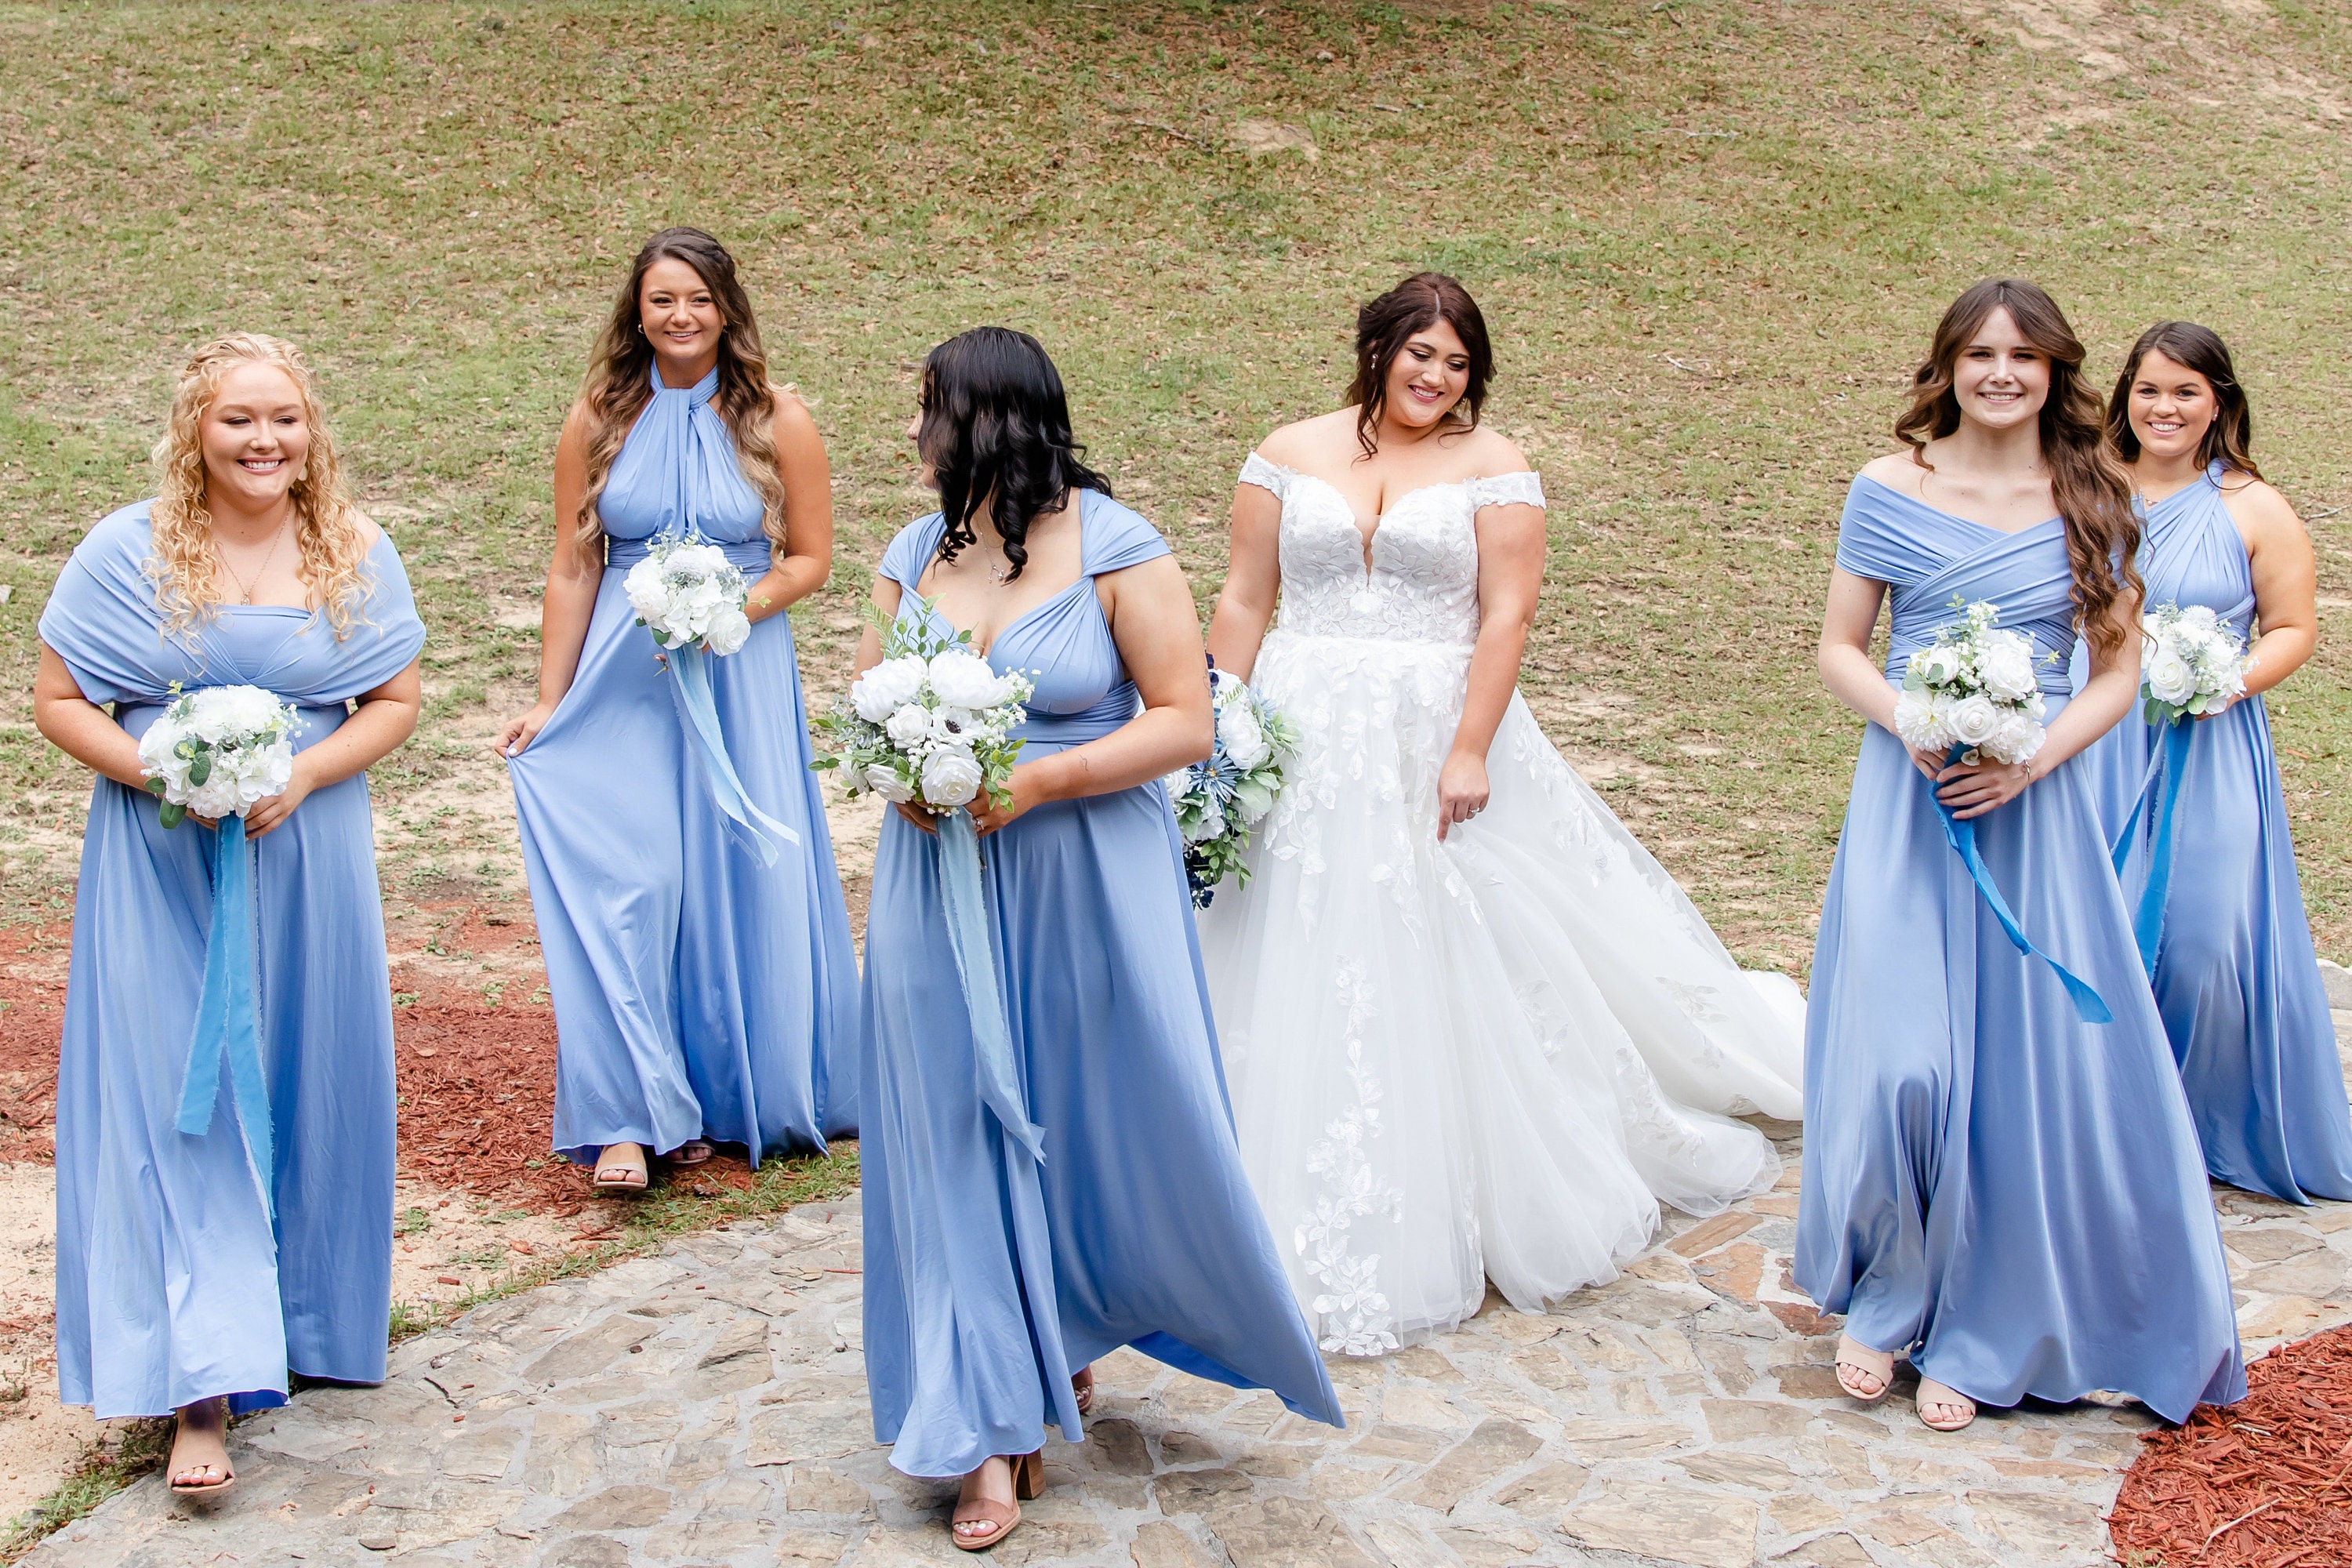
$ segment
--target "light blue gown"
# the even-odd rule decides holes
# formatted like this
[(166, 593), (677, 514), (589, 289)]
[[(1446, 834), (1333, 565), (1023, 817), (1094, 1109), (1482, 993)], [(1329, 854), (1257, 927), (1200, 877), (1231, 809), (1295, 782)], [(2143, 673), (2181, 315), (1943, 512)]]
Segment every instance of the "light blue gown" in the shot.
[[(2256, 694), (2210, 720), (2191, 721), (2185, 773), (2175, 805), (2172, 858), (2153, 987), (2213, 1177), (2292, 1202), (2352, 1199), (2352, 1120), (2336, 1042), (2304, 906), (2264, 701)], [(2137, 558), (2150, 605), (2206, 605), (2251, 641), (2254, 598), (2249, 555), (2219, 488), (2225, 469), (2217, 461), (2205, 477), (2146, 509), (2144, 546)], [(2084, 755), (2109, 838), (2122, 833), (2164, 735), (2134, 711)], [(2126, 900), (2136, 909), (2148, 883), (2155, 813), (2165, 782), (2159, 773), (2135, 829), (2136, 848), (2123, 868)]]
[(716, 371), (689, 389), (656, 388), (612, 468), (597, 510), (607, 542), (605, 568), (573, 681), (539, 736), (509, 764), (559, 1040), (554, 1149), (591, 1164), (604, 1145), (630, 1141), (664, 1153), (693, 1139), (745, 1144), (752, 1160), (856, 1132), (859, 1026), (856, 957), (812, 757), (789, 616), (762, 618), (738, 653), (708, 660), (728, 753), (753, 805), (799, 834), (767, 867), (733, 838), (705, 783), (649, 631), (637, 625), (622, 584), (655, 535), (690, 531), (720, 546), (752, 584), (770, 569), (760, 498), (743, 476), (730, 431), (710, 404)]
[[(282, 826), (250, 847), (262, 1064), (271, 1119), (273, 1225), (224, 1071), (206, 1134), (176, 1131), (212, 915), (216, 834), (192, 820), (164, 830), (155, 796), (100, 777), (92, 793), (77, 894), (57, 1100), (57, 1343), (61, 1400), (107, 1418), (161, 1415), (199, 1399), (226, 1395), (239, 1411), (283, 1404), (289, 1374), (372, 1384), (383, 1376), (389, 1312), (394, 1138), (393, 1026), (367, 784), (362, 775), (310, 794)], [(185, 637), (166, 640), (144, 564), (150, 552), (149, 502), (108, 516), (80, 543), (58, 577), (37, 628), (90, 702), (115, 705), (115, 720), (135, 738), (155, 722), (175, 680), (188, 689), (250, 683), (300, 706), (299, 750), (317, 744), (345, 721), (345, 702), (399, 675), (425, 639), (394, 544), (381, 538), (364, 563), (373, 583), (358, 618), (340, 641), (326, 616), (277, 606), (224, 605)]]
[[(1931, 789), (1894, 734), (1867, 727), (1819, 930), (1807, 1019), (1806, 1146), (1795, 1268), (1797, 1283), (1864, 1345), (1909, 1356), (1920, 1372), (1985, 1405), (2071, 1401), (2096, 1389), (2127, 1392), (2174, 1422), (2201, 1401), (2229, 1403), (2245, 1390), (2223, 1252), (2188, 1109), (2138, 959), (2081, 758), (2067, 761), (1976, 824), (1983, 858), (2029, 937), (2104, 997), (2114, 1020), (2086, 1025), (2048, 964), (2014, 950), (1945, 837)], [(1935, 509), (1863, 477), (1854, 481), (1843, 519), (1837, 564), (1892, 588), (1891, 677), (1950, 619), (1952, 595), (1991, 601), (2054, 662), (2042, 666), (2052, 720), (2063, 709), (2074, 609), (2063, 525), (2057, 518), (2008, 535)]]
[[(1271, 1388), (1297, 1413), (1339, 1426), (1338, 1404), (1239, 1163), (1177, 837), (1163, 789), (1154, 784), (1035, 808), (981, 844), (991, 938), (1030, 1119), (1045, 1130), (1042, 1168), (1006, 1132), (980, 1098), (970, 1016), (944, 925), (939, 841), (891, 813), (880, 838), (867, 933), (865, 1179), (865, 1343), (877, 1435), (906, 1474), (963, 1475), (990, 1456), (1039, 1448), (1049, 1420), (1074, 1441), (1082, 1434), (1068, 1377), (1121, 1343), (1232, 1386)], [(1024, 757), (1031, 759), (1108, 735), (1140, 710), (1103, 614), (1093, 579), (1170, 552), (1148, 521), (1097, 492), (1081, 492), (1082, 563), (1079, 580), (1004, 627), (987, 655), (994, 667), (1033, 674)], [(898, 534), (880, 569), (905, 590), (904, 616), (943, 532), (937, 513)]]

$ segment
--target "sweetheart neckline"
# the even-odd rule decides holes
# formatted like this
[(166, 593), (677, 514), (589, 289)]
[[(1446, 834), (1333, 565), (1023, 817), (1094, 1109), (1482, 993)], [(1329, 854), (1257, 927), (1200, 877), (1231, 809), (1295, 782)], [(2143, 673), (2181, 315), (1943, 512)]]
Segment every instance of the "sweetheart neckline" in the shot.
[[(1250, 457), (1292, 479), (1307, 479), (1320, 485), (1339, 501), (1361, 542), (1361, 563), (1365, 582), (1370, 582), (1377, 566), (1373, 557), (1377, 539), (1388, 521), (1409, 501), (1423, 494), (1447, 489), (1464, 489), (1482, 480), (1508, 477), (1507, 473), (1535, 472), (1531, 469), (1511, 470), (1505, 474), (1477, 475), (1453, 481), (1441, 481), (1415, 488), (1397, 497), (1388, 508), (1374, 516), (1369, 530), (1356, 515), (1351, 502), (1337, 485), (1320, 476), (1277, 463), (1253, 450)], [(1284, 511), (1287, 512), (1287, 498), (1284, 499)]]
[[(1024, 624), (1027, 619), (1070, 595), (1079, 586), (1092, 583), (1094, 575), (1086, 570), (1086, 526), (1087, 520), (1087, 497), (1095, 492), (1080, 489), (1079, 496), (1080, 573), (1073, 582), (1027, 608), (998, 628), (985, 648), (974, 647), (971, 651), (984, 660), (1013, 629)], [(931, 599), (927, 612), (960, 637), (971, 635), (971, 629), (960, 627)], [(938, 562), (936, 542), (931, 557), (918, 574), (917, 585), (905, 589), (920, 599), (927, 598), (919, 588), (920, 580)]]

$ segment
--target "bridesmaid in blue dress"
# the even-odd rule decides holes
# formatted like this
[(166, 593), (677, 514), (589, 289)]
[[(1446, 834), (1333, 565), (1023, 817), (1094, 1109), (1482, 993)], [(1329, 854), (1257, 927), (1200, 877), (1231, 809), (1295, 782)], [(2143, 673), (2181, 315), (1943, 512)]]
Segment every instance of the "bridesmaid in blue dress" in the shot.
[[(856, 1131), (858, 1027), (856, 962), (806, 731), (788, 607), (823, 585), (834, 543), (827, 460), (812, 416), (795, 395), (771, 384), (756, 322), (728, 252), (701, 230), (676, 227), (653, 236), (633, 265), (556, 452), (556, 542), (543, 604), (540, 701), (509, 725), (495, 748), (508, 760), (559, 1039), (553, 1147), (594, 1170), (599, 1191), (643, 1191), (650, 1152), (696, 1165), (720, 1142), (743, 1143), (751, 1160)], [(689, 534), (719, 545), (750, 582), (750, 638), (734, 655), (705, 658), (719, 737), (717, 755), (685, 707), (686, 694), (628, 605), (623, 580), (656, 537)]]
[[(1911, 449), (1873, 461), (1855, 480), (1845, 508), (1820, 652), (1824, 683), (1868, 721), (1820, 927), (1808, 1012), (1805, 1161), (1794, 1273), (1823, 1311), (1847, 1316), (1836, 1373), (1849, 1394), (1870, 1403), (1886, 1396), (1897, 1355), (1919, 1370), (1918, 1416), (1937, 1431), (1966, 1426), (1981, 1403), (2068, 1402), (2097, 1389), (2128, 1392), (2173, 1422), (2201, 1401), (2233, 1401), (2244, 1391), (2226, 1265), (2192, 1125), (2107, 855), (2081, 752), (2128, 708), (2136, 687), (2138, 585), (2127, 564), (2137, 539), (2126, 479), (2105, 442), (2099, 402), (2081, 379), (2082, 348), (2049, 296), (2020, 279), (1991, 279), (1965, 292), (1944, 316), (1897, 431)], [(2027, 763), (1965, 765), (1906, 748), (1892, 731), (1896, 684), (1908, 658), (1952, 619), (1954, 599), (1990, 601), (2040, 651), (2048, 738)], [(2070, 701), (2063, 659), (2080, 625), (2091, 647), (2091, 679)], [(1868, 653), (1881, 603), (1891, 599), (1891, 638), (1884, 672)], [(1961, 849), (1981, 852), (1979, 882)]]
[[(2262, 479), (2250, 456), (2251, 416), (2226, 345), (2207, 328), (2178, 321), (2152, 327), (2135, 345), (2108, 405), (2107, 424), (2144, 502), (2145, 542), (2138, 559), (2149, 605), (2205, 605), (2251, 642), (2245, 698), (2169, 737), (2185, 763), (2177, 782), (2150, 766), (2168, 737), (2134, 712), (2087, 752), (2109, 837), (2134, 833), (2123, 882), (2144, 940), (2156, 939), (2152, 983), (2212, 1176), (2294, 1203), (2352, 1199), (2352, 1110), (2304, 905), (2263, 692), (2281, 683), (2312, 655), (2317, 637), (2315, 563), (2309, 534), (2282, 494)], [(2168, 853), (2154, 848), (2166, 791), (2177, 787)]]
[[(1338, 1426), (1338, 1405), (1239, 1161), (1164, 773), (1209, 753), (1213, 725), (1194, 603), (1167, 544), (1080, 462), (1058, 374), (1034, 338), (984, 327), (941, 344), (928, 359), (914, 438), (945, 510), (904, 529), (887, 550), (873, 593), (883, 612), (966, 629), (992, 665), (1035, 680), (1009, 807), (976, 801), (989, 929), (1026, 1121), (1043, 1130), (1041, 1161), (983, 1105), (971, 1018), (944, 925), (940, 845), (925, 813), (906, 805), (883, 826), (867, 931), (865, 1343), (877, 1434), (906, 1474), (966, 1478), (950, 1533), (961, 1550), (991, 1547), (1018, 1522), (1017, 1497), (1035, 1496), (1045, 1424), (1078, 1441), (1092, 1392), (1088, 1363), (1123, 1343), (1206, 1379), (1276, 1391), (1294, 1411)], [(879, 658), (879, 638), (867, 632), (859, 668)]]
[[(309, 368), (289, 343), (240, 333), (206, 345), (186, 365), (158, 452), (161, 494), (103, 519), (73, 552), (42, 614), (34, 714), (42, 734), (96, 772), (77, 893), (57, 1103), (57, 1347), (61, 1399), (106, 1419), (179, 1414), (168, 1479), (175, 1494), (216, 1495), (234, 1480), (223, 1440), (228, 1414), (283, 1404), (289, 1374), (368, 1384), (383, 1376), (389, 1316), (394, 1138), (393, 1025), (365, 769), (405, 741), (419, 716), (421, 625), (394, 546), (348, 499)], [(192, 817), (165, 830), (136, 750), (174, 689), (257, 686), (300, 709), (292, 782), (246, 815), (247, 847), (230, 849), (215, 826)], [(225, 852), (247, 858), (225, 899), (250, 899), (244, 932), (214, 921), (215, 878), (236, 869)], [(251, 988), (205, 980), (209, 948), (250, 954)], [(198, 1030), (200, 994), (225, 1004), (226, 1030)]]

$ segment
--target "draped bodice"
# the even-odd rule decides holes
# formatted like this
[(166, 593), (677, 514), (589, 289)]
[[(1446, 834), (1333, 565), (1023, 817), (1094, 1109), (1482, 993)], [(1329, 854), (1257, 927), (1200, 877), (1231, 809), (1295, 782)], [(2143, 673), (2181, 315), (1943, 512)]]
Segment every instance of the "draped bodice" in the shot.
[(740, 552), (765, 572), (762, 500), (744, 475), (731, 431), (709, 402), (719, 384), (716, 369), (688, 389), (664, 386), (657, 369), (652, 372), (652, 395), (614, 458), (595, 510), (608, 542), (607, 565), (626, 564), (642, 556), (642, 547), (625, 561), (626, 544), (667, 533), (694, 533), (715, 543), (760, 546), (760, 552)]
[(2217, 459), (2204, 475), (2184, 488), (2143, 509), (2143, 544), (2137, 562), (2147, 586), (2146, 604), (2151, 608), (2170, 603), (2184, 608), (2202, 604), (2240, 634), (2249, 635), (2255, 604), (2251, 563), (2242, 537), (2228, 510), (2220, 484), (2227, 468)]
[[(266, 605), (220, 605), (183, 633), (167, 636), (146, 565), (152, 547), (148, 501), (115, 511), (89, 531), (62, 570), (39, 621), (39, 636), (68, 666), (84, 698), (95, 703), (114, 703), (126, 728), (139, 733), (175, 683), (186, 689), (244, 684), (261, 688), (301, 707), (329, 710), (339, 721), (342, 704), (392, 679), (415, 658), (425, 637), (395, 548), (387, 534), (374, 542), (362, 569), (368, 585), (347, 633), (340, 638), (324, 612)], [(312, 721), (305, 729), (305, 743), (319, 739), (333, 723)]]
[(1957, 617), (1952, 600), (1990, 602), (1999, 608), (2000, 627), (2028, 634), (2034, 646), (2040, 689), (2046, 694), (2061, 698), (2070, 693), (2066, 658), (2074, 641), (2076, 607), (2063, 521), (2057, 517), (2010, 533), (1958, 516), (1902, 493), (1867, 476), (1856, 476), (1841, 521), (1836, 564), (1855, 575), (1885, 584), (1890, 591), (1891, 632), (1885, 672), (1897, 683), (1912, 653), (1932, 642)]
[[(1108, 734), (1136, 716), (1141, 702), (1123, 663), (1094, 585), (1094, 578), (1171, 553), (1169, 547), (1148, 521), (1098, 491), (1079, 492), (1080, 573), (1070, 585), (1025, 611), (1001, 630), (984, 655), (993, 669), (1024, 673), (1035, 684), (1019, 735), (1028, 755), (1068, 748)], [(902, 529), (886, 552), (879, 572), (902, 588), (901, 619), (915, 617), (920, 580), (936, 555), (946, 528), (942, 514), (934, 513)], [(951, 634), (955, 628), (934, 610), (932, 622)]]
[(1468, 646), (1475, 641), (1480, 625), (1475, 514), (1485, 505), (1545, 504), (1538, 475), (1524, 471), (1423, 487), (1400, 497), (1375, 523), (1368, 556), (1363, 533), (1346, 498), (1327, 480), (1275, 464), (1252, 452), (1239, 480), (1266, 489), (1279, 499), (1280, 626), (1294, 634)]

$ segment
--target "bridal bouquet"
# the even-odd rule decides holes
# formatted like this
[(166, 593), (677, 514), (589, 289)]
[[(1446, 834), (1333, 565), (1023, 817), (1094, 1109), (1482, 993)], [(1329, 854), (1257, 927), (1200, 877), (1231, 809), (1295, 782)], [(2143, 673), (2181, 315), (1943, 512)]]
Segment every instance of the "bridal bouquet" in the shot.
[(163, 798), (159, 819), (165, 829), (176, 827), (189, 811), (208, 818), (241, 817), (257, 802), (283, 792), (291, 781), (294, 735), (300, 724), (295, 708), (268, 691), (248, 685), (209, 688), (184, 695), (174, 682), (172, 702), (140, 739), (138, 756), (150, 790)]
[(2244, 691), (2246, 672), (2252, 667), (2242, 637), (2221, 622), (2210, 606), (2166, 604), (2143, 616), (2142, 690), (2145, 721), (2153, 726), (2221, 710)]
[(698, 644), (717, 655), (730, 655), (741, 648), (751, 628), (744, 610), (749, 590), (742, 574), (716, 545), (676, 535), (656, 539), (646, 557), (628, 569), (623, 586), (639, 625), (647, 626), (657, 645), (666, 649)]
[(1164, 783), (1184, 840), (1185, 865), (1194, 903), (1203, 909), (1211, 903), (1216, 888), (1230, 875), (1245, 886), (1249, 874), (1243, 858), (1256, 825), (1268, 814), (1284, 783), (1284, 770), (1296, 752), (1298, 739), (1291, 723), (1245, 683), (1227, 672), (1211, 671), (1216, 724), (1213, 752), (1208, 759), (1168, 775)]
[(1989, 602), (1964, 603), (1956, 595), (1952, 605), (1958, 619), (1941, 630), (1933, 643), (1910, 655), (1895, 715), (1895, 732), (1909, 747), (1937, 752), (1962, 747), (1961, 761), (1975, 764), (1987, 756), (2012, 765), (2030, 760), (2043, 744), (2045, 702), (2039, 689), (2031, 639), (2022, 633), (1997, 629), (1998, 607)]
[(1033, 681), (1017, 672), (1000, 674), (970, 647), (970, 632), (949, 635), (929, 613), (929, 602), (917, 599), (919, 616), (888, 623), (872, 614), (882, 637), (884, 658), (854, 681), (847, 698), (812, 725), (839, 750), (810, 765), (818, 769), (840, 768), (849, 795), (870, 792), (894, 803), (916, 802), (942, 814), (966, 805), (983, 792), (998, 805), (1010, 803), (1009, 779), (1022, 742), (1008, 734), (1024, 721)]

